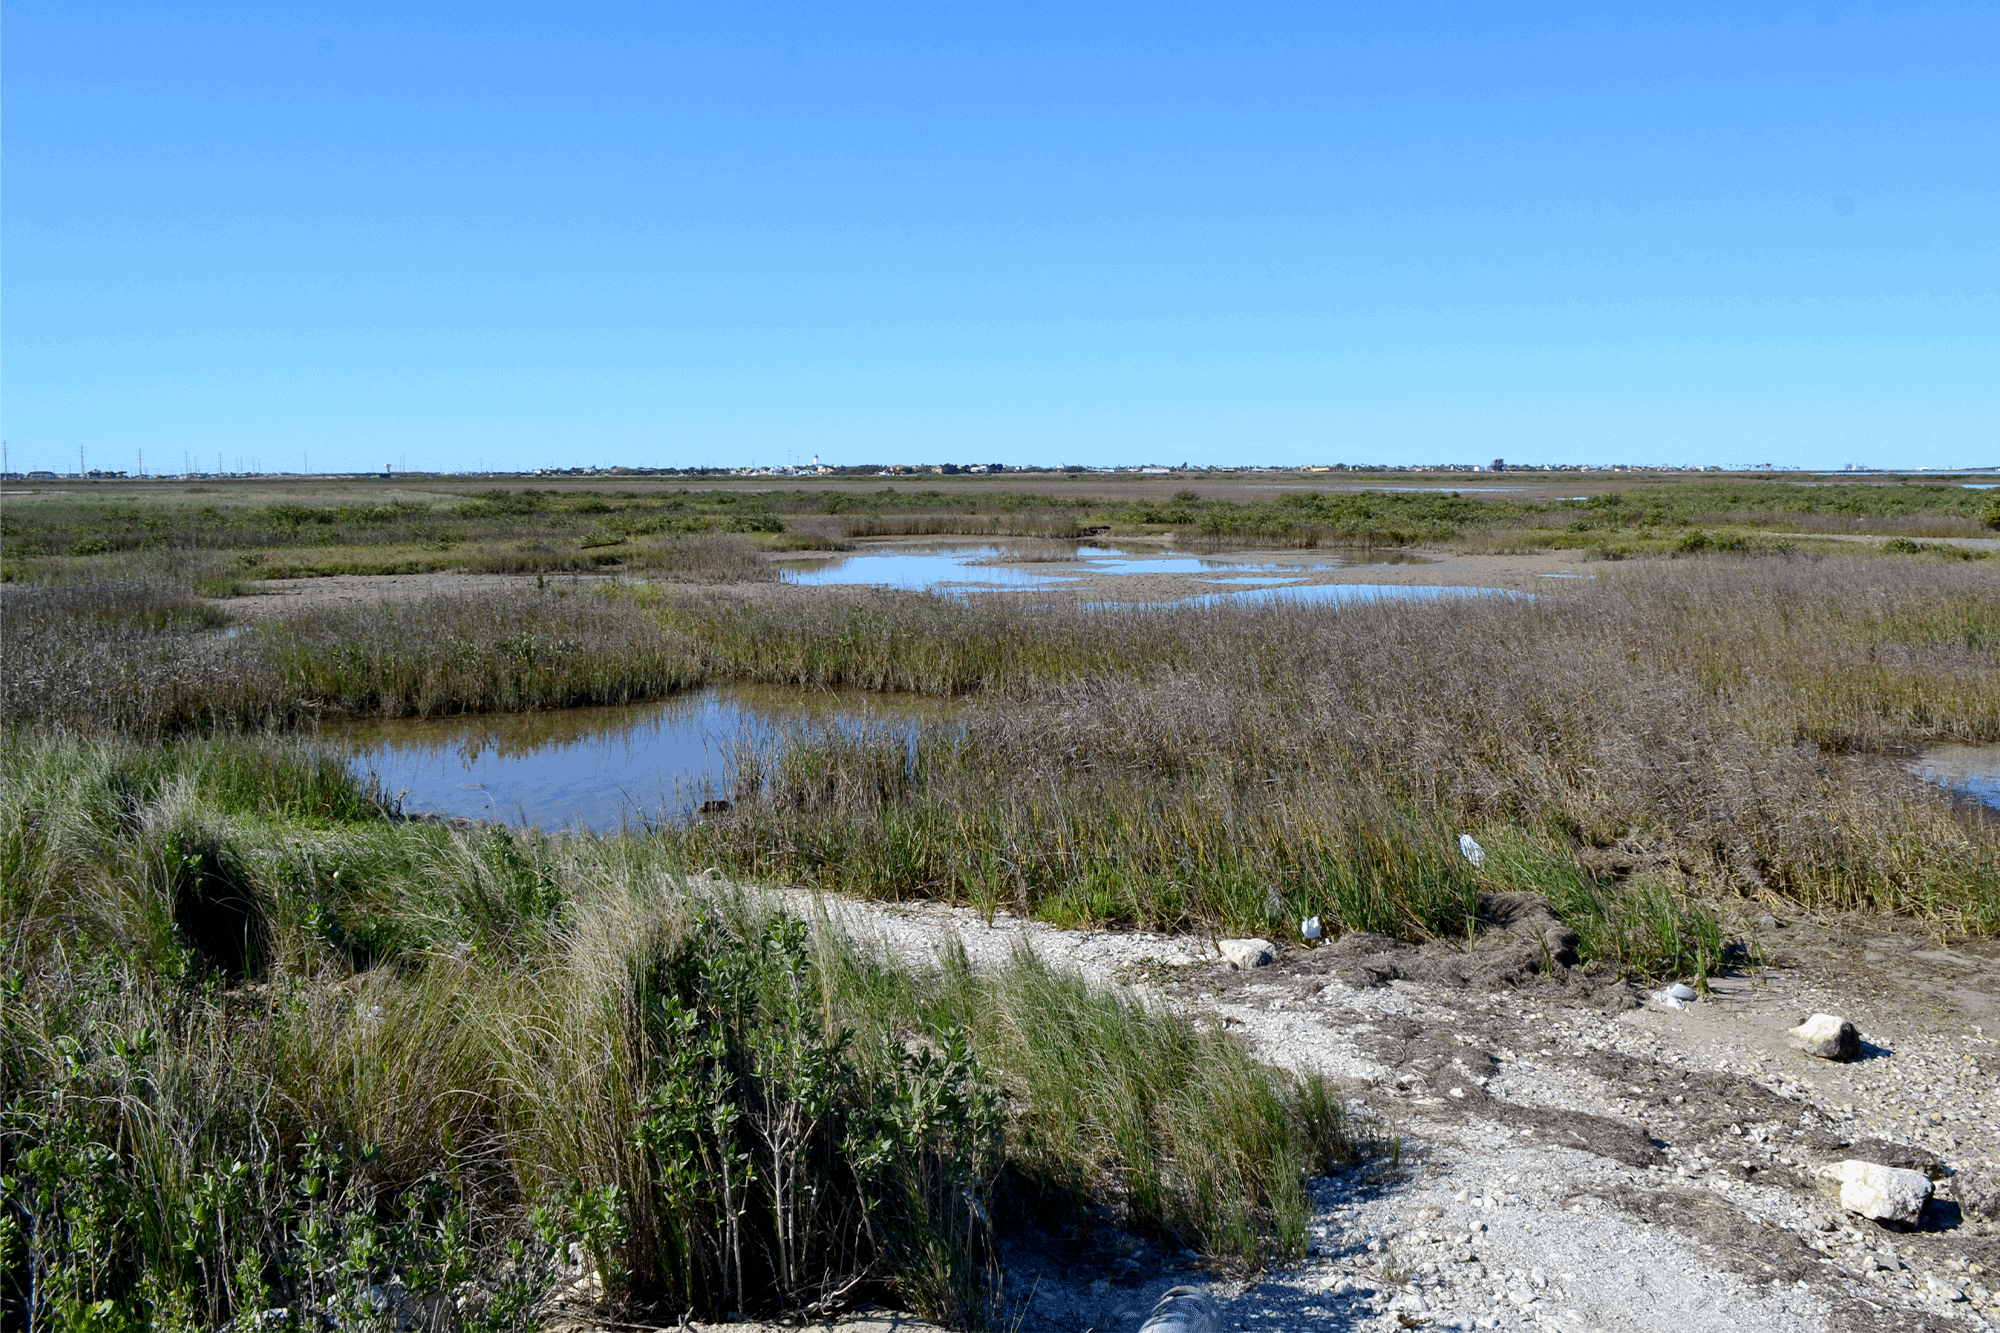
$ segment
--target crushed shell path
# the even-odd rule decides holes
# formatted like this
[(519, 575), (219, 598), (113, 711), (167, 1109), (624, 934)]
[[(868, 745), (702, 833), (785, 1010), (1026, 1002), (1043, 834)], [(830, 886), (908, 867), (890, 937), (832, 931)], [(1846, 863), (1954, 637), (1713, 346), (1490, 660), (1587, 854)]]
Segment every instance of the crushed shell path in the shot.
[[(1405, 981), (1357, 986), (1299, 966), (1296, 952), (1248, 976), (1230, 974), (1207, 939), (1073, 930), (934, 904), (882, 904), (772, 891), (773, 905), (815, 916), (918, 967), (934, 963), (940, 945), (960, 941), (976, 964), (1000, 964), (1024, 944), (1046, 961), (1241, 1035), (1264, 1062), (1334, 1078), (1374, 1132), (1401, 1136), (1401, 1168), (1377, 1165), (1316, 1183), (1311, 1255), (1247, 1284), (1215, 1281), (1187, 1266), (1192, 1255), (1136, 1252), (1111, 1274), (1011, 1267), (1005, 1328), (1133, 1331), (1165, 1288), (1192, 1280), (1210, 1287), (1228, 1330), (1462, 1328), (1661, 1331), (1987, 1329), (2000, 1317), (2000, 1239), (1968, 1209), (1950, 1230), (1895, 1233), (1847, 1216), (1812, 1187), (1811, 1170), (1849, 1142), (1877, 1139), (1936, 1154), (1972, 1189), (2000, 1154), (1999, 1048), (1972, 1019), (1991, 1006), (2000, 966), (1878, 935), (1851, 948), (1891, 970), (1914, 961), (1953, 980), (1957, 1006), (1926, 995), (1905, 1009), (1830, 985), (1840, 970), (1810, 964), (1717, 980), (1712, 993), (1680, 1013), (1651, 1006), (1612, 1014), (1551, 987), (1482, 994)], [(1784, 1048), (1783, 1030), (1817, 1008), (1845, 1012), (1864, 1028), (1872, 1057), (1848, 1066), (1823, 1063)], [(1945, 1209), (1956, 1212), (1950, 1179), (1938, 1186)]]

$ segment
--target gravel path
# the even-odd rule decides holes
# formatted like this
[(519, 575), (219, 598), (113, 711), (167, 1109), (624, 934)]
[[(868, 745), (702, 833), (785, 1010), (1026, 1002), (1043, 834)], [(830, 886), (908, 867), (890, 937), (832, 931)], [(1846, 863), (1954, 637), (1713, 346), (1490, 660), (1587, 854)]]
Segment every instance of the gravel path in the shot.
[[(1133, 1330), (1166, 1286), (1200, 1280), (1223, 1300), (1227, 1330), (1454, 1328), (1733, 1330), (1981, 1329), (2000, 1319), (2000, 1238), (1976, 1205), (2000, 1195), (2000, 1061), (1999, 968), (1991, 951), (1842, 923), (1763, 923), (1765, 968), (1716, 979), (1711, 992), (1680, 1011), (1577, 969), (1504, 987), (1422, 979), (1426, 952), (1362, 937), (1311, 950), (1283, 950), (1271, 967), (1232, 971), (1206, 939), (1070, 930), (931, 904), (814, 903), (783, 893), (783, 906), (824, 911), (838, 927), (919, 965), (955, 937), (977, 962), (1001, 962), (1023, 942), (1044, 958), (1241, 1034), (1268, 1063), (1332, 1076), (1375, 1132), (1400, 1136), (1401, 1160), (1319, 1182), (1312, 1256), (1248, 1284), (1211, 1281), (1185, 1265), (1192, 1256), (1130, 1252), (1112, 1273), (1080, 1273), (1026, 1262), (1009, 1267), (1010, 1322), (1027, 1329)], [(1847, 1214), (1814, 1186), (1813, 1168), (1849, 1156), (1924, 1167), (1943, 1177), (1923, 1230), (1897, 1232)], [(1859, 1024), (1867, 1044), (1861, 1061), (1834, 1065), (1787, 1049), (1782, 1031), (1814, 1011), (1837, 1012)]]

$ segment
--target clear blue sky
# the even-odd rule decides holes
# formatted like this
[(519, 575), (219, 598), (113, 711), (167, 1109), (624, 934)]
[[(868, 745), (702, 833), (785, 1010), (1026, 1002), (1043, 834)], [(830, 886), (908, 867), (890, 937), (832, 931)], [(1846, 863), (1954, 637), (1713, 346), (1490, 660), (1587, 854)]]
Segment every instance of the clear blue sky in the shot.
[(2000, 461), (2000, 5), (1730, 4), (946, 4), (108, 4), (15, 0), (4, 47), (5, 431), (14, 468), (135, 467), (229, 464), (440, 467), (837, 461), (1143, 462), (1531, 460), (1956, 466)]

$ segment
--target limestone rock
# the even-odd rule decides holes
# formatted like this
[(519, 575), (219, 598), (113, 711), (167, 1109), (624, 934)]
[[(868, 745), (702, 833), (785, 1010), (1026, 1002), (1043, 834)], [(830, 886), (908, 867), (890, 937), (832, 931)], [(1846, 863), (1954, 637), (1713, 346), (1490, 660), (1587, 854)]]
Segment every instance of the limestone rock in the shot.
[(1862, 1054), (1859, 1032), (1852, 1023), (1834, 1015), (1816, 1014), (1787, 1032), (1787, 1039), (1793, 1047), (1810, 1055), (1831, 1060), (1854, 1060)]
[(1276, 960), (1276, 947), (1271, 941), (1259, 938), (1221, 940), (1218, 946), (1223, 957), (1233, 969), (1246, 970), (1271, 964)]
[(1823, 1166), (1817, 1174), (1828, 1187), (1838, 1186), (1839, 1204), (1848, 1211), (1874, 1220), (1916, 1225), (1932, 1192), (1932, 1183), (1923, 1173), (1849, 1159)]

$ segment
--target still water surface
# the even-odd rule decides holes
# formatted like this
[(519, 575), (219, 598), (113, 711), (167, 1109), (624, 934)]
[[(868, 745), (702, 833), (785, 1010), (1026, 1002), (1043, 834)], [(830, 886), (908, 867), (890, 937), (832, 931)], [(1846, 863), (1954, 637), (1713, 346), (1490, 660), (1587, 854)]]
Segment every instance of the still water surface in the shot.
[(1909, 764), (1909, 771), (1921, 778), (1938, 784), (1958, 794), (1995, 808), (2000, 808), (2000, 745), (1960, 745), (1934, 748)]
[(789, 732), (828, 727), (855, 734), (884, 729), (908, 733), (924, 718), (946, 716), (949, 705), (930, 700), (752, 687), (703, 689), (639, 705), (419, 719), (391, 719), (329, 724), (322, 738), (349, 751), (352, 771), (377, 777), (387, 795), (401, 798), (406, 813), (453, 815), (553, 830), (579, 828), (601, 833), (688, 818), (702, 802), (729, 796), (738, 748), (767, 749)]
[(1279, 584), (1360, 562), (1320, 552), (1309, 560), (1253, 561), (1135, 549), (1076, 547), (1072, 553), (1049, 559), (1045, 551), (1031, 563), (1020, 563), (1023, 548), (988, 544), (913, 544), (888, 550), (841, 556), (807, 567), (786, 568), (781, 574), (784, 581), (803, 586), (869, 586), (951, 593), (1058, 588), (1081, 580), (1171, 574), (1196, 576), (1203, 581), (1249, 587)]

